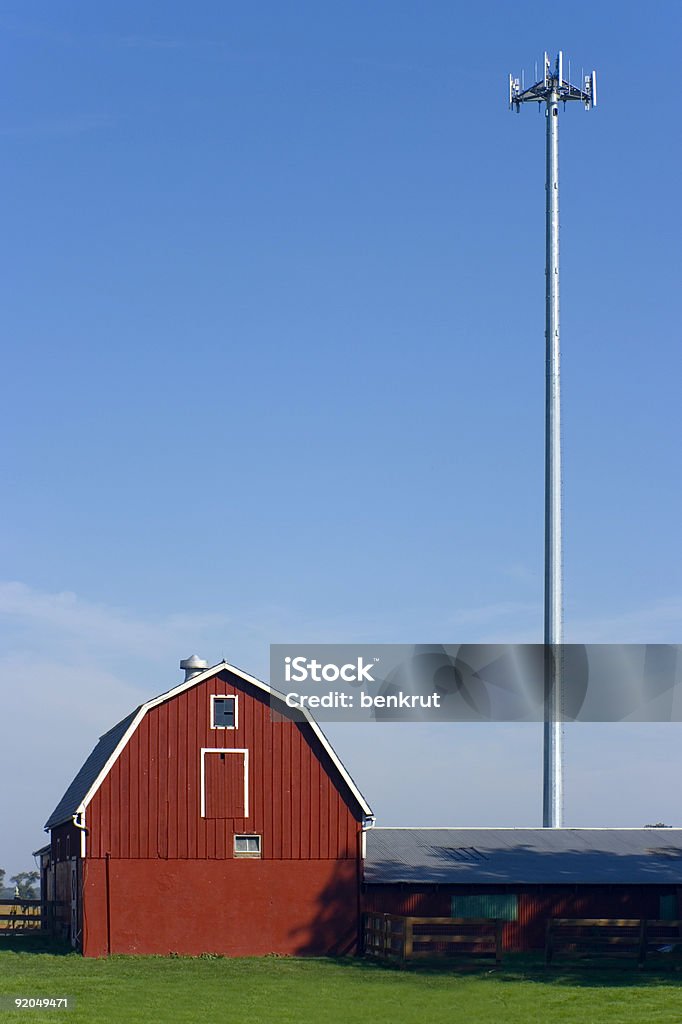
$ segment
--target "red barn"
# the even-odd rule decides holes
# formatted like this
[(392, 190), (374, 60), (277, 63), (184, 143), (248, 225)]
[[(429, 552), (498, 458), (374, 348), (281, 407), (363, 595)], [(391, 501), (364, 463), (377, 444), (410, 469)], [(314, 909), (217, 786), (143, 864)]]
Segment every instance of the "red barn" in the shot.
[(374, 815), (313, 718), (290, 711), (263, 682), (224, 662), (197, 672), (182, 684), (145, 703), (102, 736), (45, 825), (51, 836), (49, 859), (45, 858), (44, 884), (53, 926), (88, 957), (119, 953), (260, 955), (267, 954), (341, 954), (355, 951), (359, 934), (363, 827)]
[(291, 710), (266, 684), (224, 662), (210, 669), (192, 658), (182, 666), (195, 673), (183, 683), (141, 706), (103, 735), (46, 824), (52, 840), (40, 853), (43, 909), (47, 926), (90, 957), (111, 953), (344, 954), (358, 950), (361, 913), (503, 919), (506, 950), (541, 949), (548, 917), (620, 917), (676, 919), (682, 917), (682, 829), (577, 829), (373, 828), (372, 812), (311, 715)]

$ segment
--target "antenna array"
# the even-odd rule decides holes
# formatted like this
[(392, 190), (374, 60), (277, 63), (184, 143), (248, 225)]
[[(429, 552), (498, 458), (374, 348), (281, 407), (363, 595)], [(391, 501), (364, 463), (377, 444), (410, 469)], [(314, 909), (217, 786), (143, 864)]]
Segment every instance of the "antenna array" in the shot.
[(568, 78), (564, 79), (564, 69), (563, 52), (559, 51), (553, 70), (548, 54), (544, 52), (543, 67), (543, 77), (535, 82), (532, 86), (525, 88), (524, 75), (519, 78), (509, 75), (509, 108), (520, 112), (521, 103), (532, 102), (544, 103), (554, 95), (559, 102), (581, 101), (588, 110), (597, 106), (596, 71), (584, 76), (581, 88), (570, 83), (570, 61), (569, 65)]

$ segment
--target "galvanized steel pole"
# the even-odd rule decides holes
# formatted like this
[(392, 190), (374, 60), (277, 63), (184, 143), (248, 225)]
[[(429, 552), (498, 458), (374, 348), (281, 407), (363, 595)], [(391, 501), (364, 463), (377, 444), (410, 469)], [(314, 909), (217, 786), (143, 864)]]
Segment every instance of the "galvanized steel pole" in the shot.
[(559, 209), (558, 146), (559, 102), (558, 89), (552, 88), (546, 100), (546, 340), (545, 521), (544, 633), (548, 689), (545, 709), (543, 757), (543, 826), (553, 828), (562, 826), (563, 772), (563, 732), (561, 720), (561, 645), (563, 641), (562, 500), (560, 405), (560, 315), (559, 292)]
[(563, 608), (561, 433), (560, 420), (560, 318), (559, 295), (559, 199), (558, 142), (559, 102), (581, 101), (587, 109), (596, 106), (596, 74), (586, 75), (578, 88), (570, 83), (570, 72), (565, 80), (563, 72), (563, 55), (560, 50), (553, 69), (545, 52), (542, 78), (526, 88), (523, 80), (509, 76), (509, 105), (519, 111), (522, 103), (534, 102), (546, 105), (546, 315), (545, 465), (544, 612), (545, 682), (546, 687), (543, 756), (543, 827), (560, 828), (563, 822), (563, 781), (562, 678)]

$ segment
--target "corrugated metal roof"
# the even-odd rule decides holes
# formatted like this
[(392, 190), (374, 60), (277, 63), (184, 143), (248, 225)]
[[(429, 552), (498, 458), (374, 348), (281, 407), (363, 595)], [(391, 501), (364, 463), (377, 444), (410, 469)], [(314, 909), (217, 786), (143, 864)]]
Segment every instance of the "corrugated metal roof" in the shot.
[(365, 881), (372, 883), (512, 884), (682, 884), (682, 829), (537, 829), (453, 828), (429, 829), (373, 828), (366, 833)]
[(71, 783), (44, 826), (46, 830), (70, 820), (77, 811), (90, 789), (116, 748), (137, 713), (138, 708), (103, 735)]

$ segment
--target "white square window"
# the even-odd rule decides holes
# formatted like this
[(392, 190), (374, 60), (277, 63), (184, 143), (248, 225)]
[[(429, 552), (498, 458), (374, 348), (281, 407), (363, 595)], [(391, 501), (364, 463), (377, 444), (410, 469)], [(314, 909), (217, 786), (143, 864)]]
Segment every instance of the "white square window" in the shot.
[(234, 857), (244, 857), (261, 858), (261, 835), (234, 835)]

